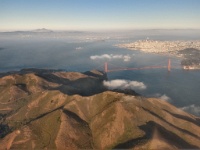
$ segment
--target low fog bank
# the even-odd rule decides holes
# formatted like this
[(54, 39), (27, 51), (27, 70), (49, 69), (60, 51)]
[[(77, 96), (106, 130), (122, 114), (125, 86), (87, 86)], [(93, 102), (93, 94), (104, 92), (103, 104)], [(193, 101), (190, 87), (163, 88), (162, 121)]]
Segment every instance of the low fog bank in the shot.
[(119, 54), (103, 54), (101, 55), (96, 55), (90, 56), (90, 59), (95, 60), (110, 60), (115, 59), (120, 60), (120, 59), (126, 62), (130, 61), (132, 57), (133, 55), (134, 57), (134, 54), (130, 55), (129, 54), (125, 55)]
[(111, 90), (116, 90), (114, 89), (123, 90), (144, 90), (148, 87), (142, 82), (134, 81), (127, 80), (115, 79), (117, 80), (105, 81), (103, 82), (104, 86)]

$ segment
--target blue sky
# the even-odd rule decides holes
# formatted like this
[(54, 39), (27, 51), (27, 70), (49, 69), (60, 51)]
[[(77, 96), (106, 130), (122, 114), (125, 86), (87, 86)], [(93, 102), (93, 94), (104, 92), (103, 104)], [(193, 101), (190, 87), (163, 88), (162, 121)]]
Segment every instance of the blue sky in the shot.
[(108, 30), (149, 29), (165, 28), (169, 29), (174, 28), (178, 29), (189, 28), (195, 29), (200, 27), (200, 0), (0, 0), (0, 31), (11, 30), (25, 30), (41, 28), (45, 28), (57, 30)]

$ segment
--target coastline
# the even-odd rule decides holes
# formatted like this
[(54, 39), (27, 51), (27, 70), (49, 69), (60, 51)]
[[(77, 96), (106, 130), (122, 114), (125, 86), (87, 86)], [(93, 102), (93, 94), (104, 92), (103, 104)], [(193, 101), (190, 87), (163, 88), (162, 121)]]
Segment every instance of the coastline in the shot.
[(125, 48), (131, 50), (140, 50), (149, 53), (176, 53), (178, 51), (183, 50), (188, 48), (192, 48), (199, 49), (200, 51), (200, 40), (186, 41), (166, 41), (150, 40), (146, 39), (148, 40), (139, 40), (135, 42), (131, 43), (120, 44), (114, 45), (121, 48)]
[[(151, 40), (148, 39), (144, 40), (139, 40), (135, 42), (131, 43), (120, 44), (114, 45), (117, 47), (124, 48), (130, 50), (138, 50), (145, 53), (149, 53), (162, 55), (166, 55), (176, 57), (182, 59), (181, 66), (182, 64), (183, 69), (190, 70), (196, 69), (200, 69), (200, 40), (180, 41), (163, 41)], [(187, 61), (190, 63), (185, 63), (185, 61)], [(187, 51), (187, 53), (184, 52)]]

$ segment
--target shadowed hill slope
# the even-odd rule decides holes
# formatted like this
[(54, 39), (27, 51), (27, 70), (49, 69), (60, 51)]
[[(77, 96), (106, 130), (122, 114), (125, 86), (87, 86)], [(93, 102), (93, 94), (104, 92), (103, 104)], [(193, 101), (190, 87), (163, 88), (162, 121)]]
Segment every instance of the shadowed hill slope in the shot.
[(196, 149), (200, 148), (200, 119), (181, 110), (164, 101), (153, 98), (146, 98), (132, 94), (128, 95), (124, 93), (115, 91), (107, 91), (101, 81), (106, 80), (106, 76), (103, 72), (94, 71), (83, 73), (55, 71), (49, 72), (42, 71), (40, 72), (29, 72), (8, 75), (0, 78), (0, 132), (0, 141), (1, 149), (93, 149), (147, 149)]

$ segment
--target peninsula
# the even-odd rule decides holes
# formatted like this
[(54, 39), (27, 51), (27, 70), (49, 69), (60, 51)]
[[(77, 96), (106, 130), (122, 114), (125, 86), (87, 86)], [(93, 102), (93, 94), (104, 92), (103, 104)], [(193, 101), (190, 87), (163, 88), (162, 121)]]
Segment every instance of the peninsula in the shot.
[(177, 54), (178, 51), (183, 50), (189, 48), (191, 48), (200, 49), (200, 42), (199, 40), (191, 41), (164, 41), (150, 40), (146, 39), (148, 40), (139, 40), (135, 42), (131, 43), (122, 44), (118, 44), (117, 46), (122, 48), (126, 48), (132, 50), (140, 50), (144, 52), (151, 53), (157, 53), (161, 54), (164, 53)]
[(131, 50), (138, 50), (142, 51), (146, 53), (150, 53), (163, 54), (173, 55), (177, 57), (181, 57), (182, 59), (181, 65), (183, 66), (183, 69), (200, 69), (200, 54), (199, 56), (200, 50), (200, 40), (186, 41), (163, 41), (151, 40), (147, 39), (145, 40), (139, 40), (135, 42), (131, 43), (121, 44), (115, 45), (118, 47), (125, 48)]

